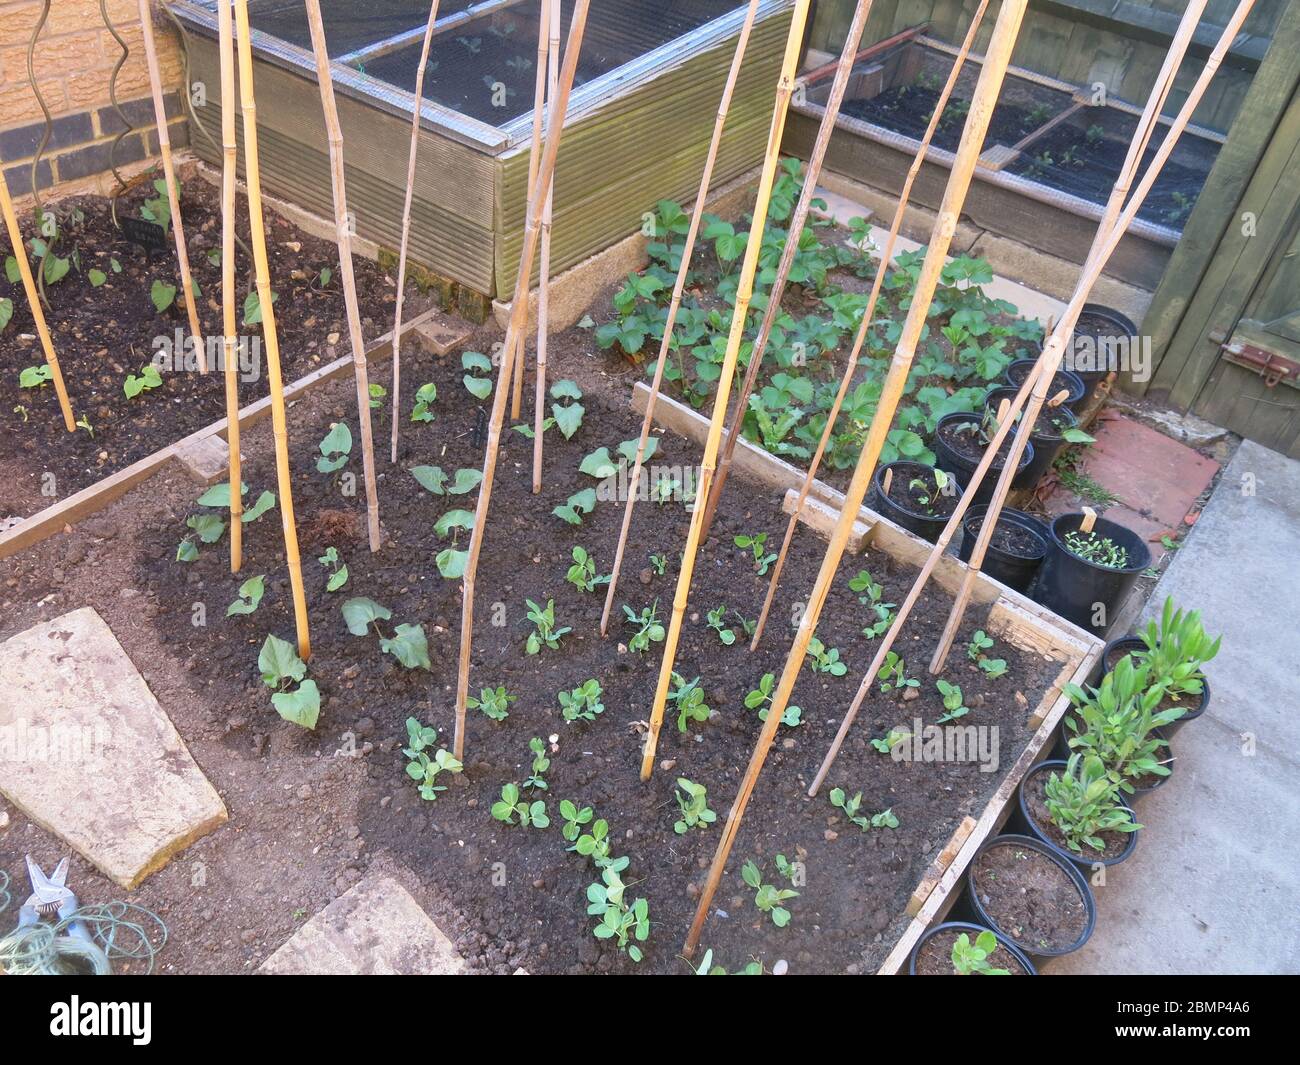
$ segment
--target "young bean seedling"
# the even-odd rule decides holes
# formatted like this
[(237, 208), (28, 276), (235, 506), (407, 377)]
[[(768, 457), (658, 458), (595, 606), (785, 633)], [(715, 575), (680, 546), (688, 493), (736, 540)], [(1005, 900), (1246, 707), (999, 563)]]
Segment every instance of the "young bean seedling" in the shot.
[(409, 717), (406, 722), (408, 734), (408, 746), (402, 751), (409, 760), (406, 767), (406, 774), (417, 782), (421, 797), (428, 801), (435, 801), (438, 793), (446, 790), (446, 786), (435, 783), (441, 773), (457, 774), (462, 772), (463, 764), (444, 748), (438, 748), (430, 758), (429, 751), (437, 741), (438, 731), (430, 726), (421, 725), (416, 717)]
[(384, 636), (379, 623), (391, 619), (391, 611), (371, 599), (364, 597), (354, 597), (344, 601), (341, 610), (348, 631), (355, 636), (367, 636), (373, 630), (380, 638), (380, 648), (383, 653), (390, 654), (407, 669), (421, 668), (431, 672), (432, 667), (428, 652), (427, 638), (422, 626), (403, 623), (396, 626), (391, 637)]
[[(272, 689), (272, 704), (282, 718), (308, 729), (314, 729), (318, 721), (320, 706), (320, 694), (315, 681), (305, 678), (307, 667), (289, 642), (269, 634), (259, 653), (258, 666), (263, 682)], [(292, 683), (298, 683), (297, 690), (291, 690)]]
[(246, 615), (251, 614), (256, 611), (264, 595), (265, 589), (265, 575), (258, 575), (243, 582), (239, 589), (239, 598), (228, 606), (225, 616)]
[(747, 860), (742, 869), (742, 878), (745, 884), (755, 890), (755, 904), (761, 912), (769, 915), (773, 923), (779, 928), (787, 927), (792, 915), (781, 903), (799, 896), (799, 892), (788, 889), (778, 889), (775, 885), (763, 882), (761, 868), (752, 860)]
[(707, 788), (683, 777), (676, 780), (680, 790), (674, 793), (682, 816), (674, 824), (675, 834), (684, 835), (693, 827), (704, 828), (716, 821), (716, 812), (707, 806)]
[(333, 473), (341, 469), (348, 462), (353, 444), (352, 436), (348, 425), (343, 422), (332, 423), (329, 431), (319, 444), (318, 449), (320, 453), (316, 463), (317, 471), (323, 473)]
[(515, 695), (510, 694), (503, 685), (496, 688), (487, 688), (481, 689), (480, 696), (476, 698), (472, 696), (467, 697), (466, 704), (468, 708), (481, 710), (486, 717), (497, 721), (504, 720), (508, 715), (508, 706), (519, 698)]
[(858, 791), (852, 799), (847, 799), (843, 789), (835, 788), (829, 794), (829, 799), (832, 805), (842, 810), (852, 823), (859, 827), (863, 833), (875, 828), (898, 829), (900, 822), (893, 812), (891, 807), (873, 815), (863, 816), (858, 814), (862, 799), (862, 793)]
[(318, 557), (318, 562), (329, 570), (326, 588), (326, 592), (334, 592), (339, 590), (347, 584), (349, 577), (348, 567), (342, 560), (336, 548), (330, 545), (322, 556)]
[(530, 599), (526, 599), (527, 611), (527, 619), (534, 625), (534, 631), (527, 636), (525, 650), (529, 656), (539, 654), (543, 646), (556, 651), (559, 647), (561, 639), (571, 631), (571, 627), (555, 628), (554, 601), (549, 599), (544, 609)]
[(513, 783), (508, 783), (501, 788), (501, 799), (493, 804), (490, 811), (493, 818), (506, 824), (512, 825), (516, 823), (516, 817), (520, 826), (541, 829), (549, 825), (549, 818), (546, 813), (544, 801), (536, 800), (531, 802), (521, 801), (519, 786)]
[(561, 691), (558, 696), (564, 720), (570, 722), (579, 720), (594, 721), (597, 715), (603, 713), (605, 708), (600, 700), (602, 695), (602, 687), (596, 679), (591, 678), (578, 687), (569, 691)]
[(430, 382), (422, 385), (416, 390), (410, 421), (417, 423), (429, 423), (435, 420), (435, 416), (431, 408), (437, 397), (437, 388), (435, 383)]

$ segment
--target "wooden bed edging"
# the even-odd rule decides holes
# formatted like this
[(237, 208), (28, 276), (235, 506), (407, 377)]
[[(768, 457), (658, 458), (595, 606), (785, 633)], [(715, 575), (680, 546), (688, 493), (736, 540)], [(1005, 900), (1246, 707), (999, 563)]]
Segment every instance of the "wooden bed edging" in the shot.
[[(1007, 821), (1021, 779), (1051, 743), (1056, 727), (1071, 704), (1062, 689), (1066, 683), (1085, 684), (1102, 654), (1104, 642), (981, 572), (972, 597), (974, 602), (989, 607), (988, 628), (1023, 650), (1039, 653), (1061, 662), (1061, 670), (1036, 706), (1027, 709), (1027, 721), (1034, 732), (971, 828), (963, 821), (922, 878), (906, 909), (913, 917), (876, 974), (893, 975), (905, 969), (910, 952), (927, 928), (946, 913), (960, 892), (963, 877), (977, 850)], [(925, 562), (933, 546), (864, 505), (857, 520), (865, 527), (861, 547), (876, 549), (918, 567)], [(737, 443), (734, 461), (737, 469), (784, 494), (783, 505), (794, 502), (785, 494), (799, 491), (806, 473), (743, 439)], [(709, 422), (688, 406), (662, 394), (656, 400), (655, 424), (701, 443)], [(807, 500), (821, 507), (806, 507), (800, 520), (824, 538), (827, 534), (826, 510), (840, 511), (845, 496), (821, 481), (814, 481)], [(936, 566), (931, 580), (945, 591), (956, 594), (968, 567), (952, 554), (945, 554)], [(632, 407), (643, 414), (651, 391), (640, 381), (633, 388)]]
[[(100, 511), (132, 488), (152, 477), (185, 448), (203, 440), (215, 437), (225, 439), (228, 419), (224, 417), (23, 520), (16, 526), (0, 535), (0, 559), (6, 558), (25, 548), (42, 541)], [(286, 403), (300, 399), (316, 386), (343, 376), (354, 368), (353, 356), (346, 355), (317, 369), (286, 386), (284, 392)], [(271, 408), (269, 394), (241, 408), (238, 419), (242, 430), (269, 417)], [(366, 351), (367, 360), (392, 355), (392, 335), (390, 331), (377, 339)], [(434, 308), (403, 324), (403, 338), (442, 312)]]

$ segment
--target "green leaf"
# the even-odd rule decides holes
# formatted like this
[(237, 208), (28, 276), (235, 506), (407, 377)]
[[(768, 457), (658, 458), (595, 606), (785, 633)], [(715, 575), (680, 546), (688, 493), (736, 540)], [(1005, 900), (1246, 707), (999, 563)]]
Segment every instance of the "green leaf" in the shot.
[(409, 471), (421, 486), (431, 493), (437, 495), (444, 495), (447, 476), (439, 466), (425, 466), (410, 467)]
[[(230, 485), (228, 481), (213, 485), (202, 495), (197, 500), (198, 505), (218, 508), (229, 509), (231, 502)], [(249, 485), (241, 482), (241, 496), (247, 494)]]
[(585, 457), (579, 467), (580, 472), (598, 479), (603, 479), (612, 475), (617, 472), (617, 467), (610, 458), (607, 447), (601, 447)]
[(463, 577), (468, 562), (469, 552), (448, 548), (440, 552), (436, 557), (436, 565), (441, 575), (447, 579), (458, 579)]
[(20, 371), (19, 378), (19, 387), (24, 388), (38, 388), (52, 380), (52, 371), (48, 363), (44, 363), (39, 366), (27, 367)]
[(383, 652), (391, 654), (404, 666), (410, 670), (419, 667), (431, 671), (431, 664), (428, 653), (427, 637), (421, 625), (400, 624), (396, 626), (394, 638), (380, 640), (380, 647)]
[(364, 597), (355, 597), (347, 600), (342, 604), (341, 611), (349, 632), (356, 636), (364, 636), (369, 633), (371, 624), (378, 620), (387, 620), (391, 618), (391, 611), (371, 599)]
[(467, 351), (462, 354), (461, 360), (463, 369), (490, 373), (492, 369), (491, 360), (484, 354), (472, 351)]
[(92, 287), (98, 288), (104, 284), (107, 280), (107, 275), (102, 271), (96, 268), (92, 268), (87, 273), (87, 278)]
[(12, 319), (14, 308), (12, 300), (6, 297), (0, 299), (0, 330), (4, 329)]
[(21, 280), (21, 274), (19, 265), (17, 259), (12, 255), (8, 255), (5, 260), (5, 272), (7, 280), (12, 284), (18, 284)]
[[(639, 442), (639, 437), (621, 442), (617, 449), (620, 455), (631, 465), (635, 463), (636, 454)], [(648, 436), (642, 462), (648, 461), (657, 451), (659, 438)]]
[(474, 512), (462, 509), (454, 509), (444, 514), (434, 526), (435, 533), (441, 538), (445, 538), (451, 530), (459, 528), (472, 529), (474, 524), (475, 516)]
[(326, 473), (335, 472), (347, 463), (353, 444), (352, 435), (346, 422), (332, 423), (330, 430), (318, 445), (321, 457), (317, 461), (318, 472)]
[(45, 281), (48, 284), (53, 284), (63, 279), (68, 273), (70, 269), (70, 261), (66, 258), (50, 255), (46, 255), (43, 260)]
[(476, 469), (462, 468), (457, 470), (451, 486), (447, 488), (447, 493), (454, 495), (466, 494), (478, 486), (482, 480), (482, 472)]
[(275, 494), (268, 490), (264, 490), (259, 496), (253, 506), (242, 513), (241, 522), (247, 523), (257, 520), (270, 509), (275, 506), (276, 500)]
[(551, 408), (555, 423), (566, 440), (572, 438), (581, 426), (585, 412), (585, 407), (580, 403), (574, 402), (567, 405), (553, 404)]
[(484, 400), (491, 394), (493, 385), (490, 379), (466, 375), (463, 379), (464, 387), (479, 400)]
[(243, 582), (239, 589), (239, 599), (229, 605), (226, 612), (226, 616), (245, 615), (253, 613), (259, 606), (265, 591), (265, 575), (258, 575)]
[(314, 680), (304, 680), (294, 692), (276, 692), (271, 697), (272, 704), (281, 717), (290, 722), (310, 730), (314, 729), (318, 721), (320, 706), (320, 693)]
[(226, 527), (225, 521), (215, 515), (209, 514), (191, 515), (187, 520), (187, 526), (197, 533), (201, 541), (206, 544), (216, 543), (221, 537)]
[(563, 399), (580, 400), (583, 395), (581, 388), (572, 380), (564, 379), (553, 384), (550, 390), (550, 395), (555, 399)]
[(349, 577), (348, 567), (342, 564), (339, 569), (331, 574), (327, 582), (326, 588), (327, 592), (334, 592), (346, 585)]
[(152, 286), (150, 296), (156, 310), (160, 313), (164, 312), (174, 303), (177, 291), (176, 286), (167, 284), (159, 280), (155, 280)]
[(285, 680), (301, 681), (306, 675), (306, 666), (290, 643), (272, 634), (267, 637), (259, 654), (258, 665), (264, 683), (273, 688), (278, 688)]
[(183, 562), (192, 562), (198, 559), (199, 555), (198, 549), (191, 538), (187, 537), (182, 540), (178, 546), (176, 554), (176, 561)]
[[(261, 323), (263, 319), (263, 311), (258, 293), (255, 289), (249, 293), (244, 302), (243, 315), (243, 324), (250, 325)], [(278, 294), (272, 291), (271, 296), (272, 305), (278, 301)]]

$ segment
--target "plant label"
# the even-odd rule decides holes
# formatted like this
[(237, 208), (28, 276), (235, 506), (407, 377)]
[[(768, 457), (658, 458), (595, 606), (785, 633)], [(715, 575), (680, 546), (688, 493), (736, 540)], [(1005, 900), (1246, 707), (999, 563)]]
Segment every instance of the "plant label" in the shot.
[(123, 234), (129, 242), (140, 247), (151, 257), (155, 251), (165, 251), (167, 247), (167, 236), (165, 231), (155, 223), (136, 218), (124, 217), (121, 221)]

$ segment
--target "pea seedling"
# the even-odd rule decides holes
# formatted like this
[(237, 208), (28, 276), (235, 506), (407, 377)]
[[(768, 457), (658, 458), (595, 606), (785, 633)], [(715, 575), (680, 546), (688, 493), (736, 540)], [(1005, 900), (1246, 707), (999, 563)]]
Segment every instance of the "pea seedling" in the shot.
[(548, 785), (543, 775), (548, 771), (551, 763), (547, 755), (545, 742), (540, 737), (533, 737), (529, 742), (529, 748), (533, 755), (529, 776), (524, 782), (523, 787), (538, 790), (548, 790)]
[(907, 677), (904, 659), (895, 652), (889, 651), (886, 655), (884, 663), (880, 668), (877, 675), (882, 693), (910, 688), (918, 688), (920, 684), (919, 680)]
[(810, 667), (816, 672), (825, 673), (835, 676), (843, 676), (847, 671), (847, 665), (840, 660), (840, 654), (837, 648), (827, 648), (819, 638), (813, 637), (808, 645), (807, 652)]
[[(759, 721), (766, 721), (775, 681), (774, 674), (766, 673), (762, 677), (758, 688), (750, 691), (745, 697), (744, 704), (747, 709), (759, 709)], [(801, 707), (788, 705), (782, 716), (782, 724), (789, 727), (801, 725)]]
[(626, 856), (610, 857), (609, 830), (608, 823), (603, 819), (598, 819), (592, 823), (591, 832), (580, 834), (569, 849), (584, 857), (590, 857), (597, 868), (608, 869), (620, 872), (628, 866), (629, 860)]
[(444, 748), (438, 748), (431, 759), (428, 751), (437, 741), (438, 731), (431, 726), (421, 725), (417, 718), (411, 717), (406, 720), (408, 735), (408, 746), (402, 751), (409, 760), (406, 769), (407, 775), (417, 782), (421, 797), (427, 801), (435, 801), (438, 793), (446, 790), (445, 785), (435, 784), (440, 773), (456, 774), (462, 772), (463, 764)]
[(678, 787), (682, 790), (674, 792), (682, 817), (674, 823), (674, 832), (680, 835), (687, 833), (691, 827), (704, 828), (716, 821), (716, 812), (707, 806), (707, 788), (683, 777), (677, 779)]
[(514, 825), (517, 817), (520, 826), (541, 829), (547, 827), (550, 822), (545, 810), (545, 804), (540, 799), (531, 802), (520, 801), (520, 788), (515, 783), (508, 783), (501, 788), (501, 799), (493, 804), (490, 811), (493, 818), (506, 824)]
[(349, 571), (335, 547), (331, 546), (326, 549), (324, 555), (318, 557), (318, 562), (330, 571), (326, 587), (327, 592), (334, 592), (339, 590), (347, 584), (349, 577)]
[(608, 584), (611, 579), (610, 575), (597, 576), (596, 565), (592, 556), (581, 546), (575, 546), (572, 550), (573, 565), (569, 567), (565, 579), (580, 591), (589, 593), (599, 586)]
[(606, 867), (602, 872), (602, 880), (590, 885), (587, 890), (588, 914), (602, 918), (592, 932), (599, 940), (614, 939), (622, 950), (635, 962), (641, 961), (644, 955), (637, 943), (645, 942), (649, 935), (648, 902), (641, 897), (629, 906), (625, 900), (625, 886), (618, 872), (611, 867)]
[(578, 687), (569, 691), (561, 691), (558, 696), (564, 720), (570, 722), (579, 720), (594, 721), (596, 716), (604, 711), (604, 707), (600, 700), (602, 693), (602, 687), (596, 679), (591, 678)]
[(876, 618), (874, 622), (863, 628), (862, 633), (870, 639), (874, 639), (886, 632), (893, 621), (896, 604), (883, 602), (883, 586), (875, 581), (867, 570), (862, 570), (849, 581), (849, 588), (859, 594), (859, 601), (870, 608)]
[(978, 662), (984, 652), (994, 646), (994, 640), (981, 629), (974, 632), (967, 649), (968, 659)]
[(774, 925), (780, 928), (786, 927), (791, 919), (791, 913), (780, 904), (798, 896), (798, 892), (788, 889), (777, 889), (775, 885), (763, 882), (761, 870), (753, 860), (748, 860), (742, 868), (742, 878), (745, 884), (755, 890), (755, 904), (760, 911), (769, 915)]
[(1064, 537), (1065, 546), (1074, 554), (1084, 560), (1105, 568), (1116, 569), (1125, 569), (1129, 563), (1127, 550), (1113, 540), (1094, 531), (1085, 533), (1080, 530), (1075, 530)]
[(569, 799), (560, 800), (559, 810), (564, 822), (561, 831), (563, 838), (571, 843), (575, 842), (579, 838), (582, 826), (590, 823), (594, 815), (593, 807), (587, 806), (580, 808)]
[(709, 718), (712, 709), (705, 703), (705, 696), (698, 677), (687, 683), (681, 675), (674, 672), (672, 676), (673, 688), (667, 698), (677, 706), (677, 726), (680, 733), (687, 733), (690, 721), (705, 723)]
[(742, 549), (747, 549), (751, 551), (755, 571), (758, 576), (766, 575), (772, 563), (776, 561), (778, 555), (764, 552), (768, 535), (765, 531), (754, 535), (738, 535), (733, 538), (734, 545)]
[(665, 637), (665, 629), (658, 620), (657, 607), (657, 599), (651, 606), (643, 608), (639, 614), (625, 604), (623, 608), (627, 623), (639, 628), (628, 642), (628, 649), (639, 654), (648, 650), (652, 642), (662, 642)]
[(509, 694), (503, 685), (496, 688), (487, 688), (481, 689), (480, 696), (476, 698), (472, 696), (467, 697), (466, 704), (468, 708), (481, 710), (489, 718), (497, 721), (504, 720), (508, 715), (508, 704), (517, 701), (517, 696)]
[(667, 557), (660, 554), (650, 554), (649, 560), (655, 573), (662, 576), (666, 573)]
[(1005, 660), (1000, 658), (996, 659), (990, 659), (985, 657), (981, 657), (978, 663), (980, 669), (991, 679), (995, 679), (1004, 675), (1009, 669)]
[(554, 601), (549, 599), (544, 609), (530, 599), (526, 599), (527, 611), (527, 619), (534, 624), (534, 631), (528, 635), (525, 648), (527, 655), (538, 655), (543, 646), (556, 651), (559, 647), (561, 638), (571, 631), (571, 627), (555, 628)]
[(870, 741), (873, 748), (882, 754), (890, 754), (893, 749), (913, 736), (912, 731), (897, 727), (892, 729), (882, 738), (875, 738)]
[(942, 724), (967, 715), (970, 711), (968, 707), (964, 705), (964, 698), (960, 687), (940, 678), (936, 683), (936, 687), (942, 696), (945, 713), (939, 719), (938, 723)]
[(735, 643), (736, 637), (735, 632), (724, 624), (728, 607), (724, 604), (707, 612), (707, 623), (709, 628), (717, 632), (719, 638), (724, 645), (729, 646)]
[(900, 822), (892, 812), (892, 807), (873, 815), (863, 816), (858, 815), (862, 800), (862, 794), (859, 790), (852, 799), (847, 799), (843, 788), (831, 789), (829, 799), (832, 805), (842, 810), (852, 823), (859, 827), (864, 833), (874, 828), (898, 829)]

